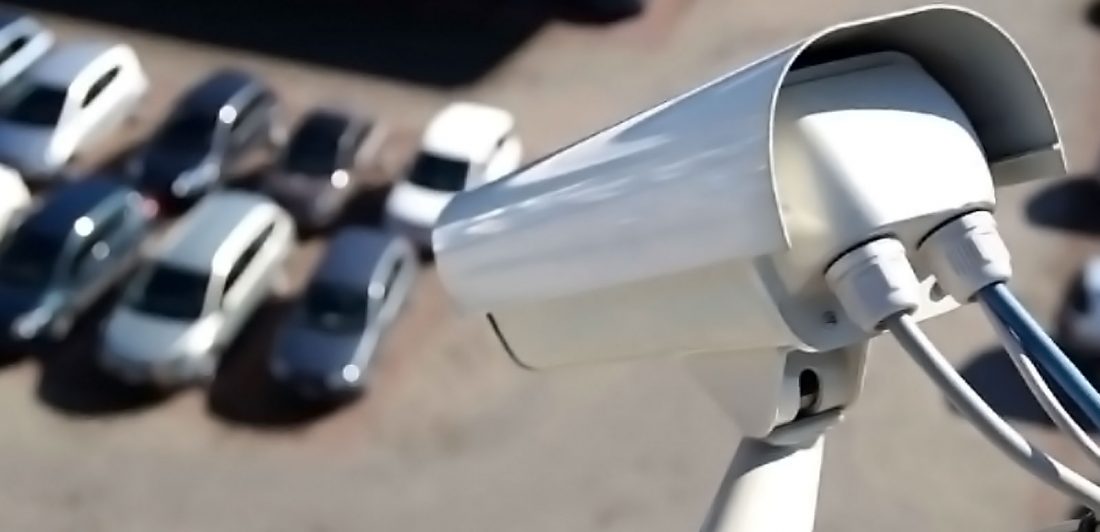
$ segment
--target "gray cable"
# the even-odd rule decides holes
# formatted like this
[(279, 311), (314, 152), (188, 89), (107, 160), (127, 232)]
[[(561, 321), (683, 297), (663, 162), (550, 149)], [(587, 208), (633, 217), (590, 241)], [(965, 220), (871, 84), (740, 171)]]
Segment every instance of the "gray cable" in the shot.
[(1029, 389), (1035, 397), (1044, 411), (1052, 420), (1059, 429), (1066, 432), (1094, 464), (1100, 465), (1100, 447), (1064, 408), (1047, 384), (1031, 359), (1024, 351), (1018, 340), (990, 310), (985, 309), (987, 316), (994, 327), (1007, 353)]
[(1034, 447), (986, 404), (981, 398), (955, 370), (909, 315), (899, 314), (887, 319), (884, 323), (902, 347), (934, 382), (951, 403), (992, 443), (1022, 467), (1044, 482), (1092, 509), (1100, 509), (1100, 488), (1042, 451)]

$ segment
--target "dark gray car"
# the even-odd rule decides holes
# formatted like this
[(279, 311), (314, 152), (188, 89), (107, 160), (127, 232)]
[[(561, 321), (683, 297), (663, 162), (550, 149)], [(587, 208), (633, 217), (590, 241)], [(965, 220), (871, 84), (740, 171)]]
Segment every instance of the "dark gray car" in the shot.
[(282, 141), (283, 132), (278, 122), (278, 104), (276, 94), (263, 80), (247, 72), (229, 68), (216, 71), (188, 90), (178, 101), (175, 108), (147, 143), (127, 165), (127, 171), (138, 189), (168, 211), (177, 212), (188, 208), (205, 194), (233, 179), (244, 177), (265, 165), (271, 154)]
[(367, 228), (347, 228), (335, 235), (302, 296), (277, 336), (270, 367), (274, 379), (287, 390), (305, 399), (338, 399), (364, 389), (368, 378), (368, 370), (382, 338), (404, 305), (418, 270), (417, 256), (412, 245), (399, 236)]
[(0, 251), (0, 322), (10, 333), (8, 337), (19, 342), (38, 339), (61, 340), (67, 335), (77, 317), (120, 281), (135, 265), (150, 226), (139, 194), (125, 186), (105, 181), (94, 180), (70, 184), (54, 191), (21, 223)]
[(320, 230), (332, 224), (359, 190), (361, 181), (357, 173), (377, 151), (383, 136), (381, 127), (374, 122), (337, 109), (317, 108), (308, 113), (295, 128), (274, 170), (263, 181), (263, 191), (283, 206), (294, 217), (298, 227), (303, 230)]

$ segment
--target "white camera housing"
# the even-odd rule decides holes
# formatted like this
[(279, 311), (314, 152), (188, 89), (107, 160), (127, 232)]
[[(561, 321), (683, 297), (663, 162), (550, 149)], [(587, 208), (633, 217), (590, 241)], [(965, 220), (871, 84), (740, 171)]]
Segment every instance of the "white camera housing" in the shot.
[[(1006, 32), (978, 13), (954, 6), (928, 6), (831, 27), (770, 56), (627, 119), (548, 156), (499, 181), (458, 195), (442, 214), (433, 238), (439, 273), (449, 293), (466, 309), (484, 313), (511, 355), (524, 366), (539, 368), (648, 356), (687, 355), (723, 405), (734, 411), (745, 434), (762, 436), (806, 410), (798, 401), (799, 377), (811, 367), (823, 393), (813, 404), (817, 411), (848, 405), (858, 396), (868, 335), (849, 319), (825, 284), (823, 272), (844, 251), (874, 238), (891, 234), (913, 250), (930, 230), (962, 213), (995, 207), (994, 187), (1066, 174), (1058, 132), (1045, 95), (1026, 58)], [(958, 304), (939, 290), (926, 267), (914, 261), (926, 291), (915, 318), (925, 319), (954, 309)]]

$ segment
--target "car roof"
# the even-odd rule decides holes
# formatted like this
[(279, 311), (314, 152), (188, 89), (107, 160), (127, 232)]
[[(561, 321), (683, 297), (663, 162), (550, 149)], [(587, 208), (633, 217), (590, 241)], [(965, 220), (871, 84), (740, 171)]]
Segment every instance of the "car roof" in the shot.
[(223, 107), (243, 92), (257, 90), (265, 86), (259, 78), (249, 72), (233, 68), (223, 68), (215, 71), (192, 86), (183, 97), (180, 106), (190, 110), (216, 113)]
[(196, 271), (208, 272), (212, 269), (215, 256), (226, 245), (239, 245), (243, 248), (248, 242), (230, 242), (234, 233), (247, 229), (245, 222), (260, 212), (269, 212), (274, 208), (271, 201), (256, 193), (234, 190), (210, 193), (201, 200), (169, 231), (160, 247), (157, 259), (161, 262)]
[(345, 228), (331, 238), (326, 252), (318, 263), (310, 282), (330, 282), (348, 286), (367, 288), (369, 284), (374, 270), (379, 260), (397, 237), (392, 234), (380, 230), (362, 227)]
[(348, 114), (334, 109), (326, 108), (315, 108), (306, 114), (299, 123), (294, 134), (303, 134), (323, 136), (330, 139), (339, 140), (351, 126), (355, 124), (356, 120)]
[(423, 149), (436, 154), (481, 162), (488, 157), (498, 140), (514, 128), (515, 121), (512, 115), (505, 110), (477, 103), (467, 102), (459, 102), (451, 104), (438, 113), (433, 119), (426, 130), (423, 139)]
[(40, 234), (56, 238), (66, 238), (72, 230), (77, 219), (88, 214), (110, 197), (127, 188), (123, 185), (105, 180), (87, 180), (65, 185), (49, 194), (39, 208), (23, 222), (28, 229)]
[(92, 62), (106, 53), (122, 45), (118, 43), (103, 41), (93, 41), (89, 40), (64, 43), (51, 48), (44, 56), (32, 65), (28, 73), (28, 77), (40, 83), (58, 87), (65, 88)]

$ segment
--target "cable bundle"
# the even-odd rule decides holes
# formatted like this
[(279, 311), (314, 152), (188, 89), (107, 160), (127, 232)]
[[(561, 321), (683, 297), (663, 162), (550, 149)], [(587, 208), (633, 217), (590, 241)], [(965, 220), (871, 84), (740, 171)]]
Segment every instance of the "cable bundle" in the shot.
[[(1084, 413), (1094, 426), (1100, 428), (1100, 395), (1016, 299), (1005, 284), (1011, 276), (1009, 255), (990, 212), (974, 211), (942, 225), (925, 238), (917, 252), (930, 264), (942, 288), (962, 303), (978, 302), (983, 306), (1015, 367), (1045, 412), (1061, 430), (1065, 431), (1093, 462), (1100, 466), (1100, 448), (1068, 413), (1037, 368), (1041, 366)], [(1046, 483), (1068, 495), (1095, 512), (1100, 512), (1100, 487), (1047, 454), (1018, 433), (972, 389), (921, 330), (911, 315), (919, 303), (920, 284), (907, 259), (903, 244), (887, 236), (850, 251), (835, 262), (826, 273), (826, 279), (849, 315), (868, 331), (888, 330), (942, 391), (950, 402), (990, 441), (1022, 467)]]

